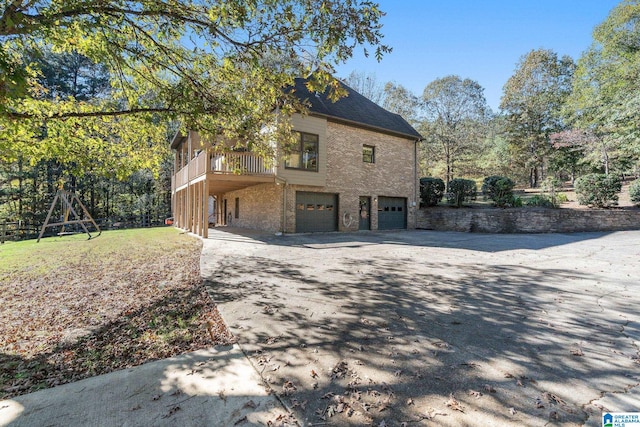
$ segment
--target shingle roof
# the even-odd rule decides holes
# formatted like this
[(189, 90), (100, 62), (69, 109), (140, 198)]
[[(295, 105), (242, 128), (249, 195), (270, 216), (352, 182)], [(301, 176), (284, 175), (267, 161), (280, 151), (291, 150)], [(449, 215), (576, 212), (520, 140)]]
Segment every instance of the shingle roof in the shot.
[(320, 115), (339, 120), (349, 122), (369, 128), (386, 132), (413, 139), (422, 139), (421, 135), (403, 118), (399, 115), (386, 110), (341, 82), (341, 86), (347, 91), (348, 95), (334, 102), (328, 99), (328, 92), (322, 93), (309, 92), (305, 84), (307, 79), (295, 78), (294, 92), (299, 99), (307, 101), (310, 105), (310, 113)]

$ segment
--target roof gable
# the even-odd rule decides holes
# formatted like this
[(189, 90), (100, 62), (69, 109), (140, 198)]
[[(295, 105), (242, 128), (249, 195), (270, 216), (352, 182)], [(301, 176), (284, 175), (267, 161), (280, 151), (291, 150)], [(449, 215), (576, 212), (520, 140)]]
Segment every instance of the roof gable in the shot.
[(348, 122), (376, 130), (394, 134), (411, 139), (422, 139), (422, 137), (402, 116), (388, 111), (341, 82), (338, 83), (347, 91), (348, 96), (340, 98), (336, 103), (328, 99), (328, 90), (324, 93), (310, 92), (306, 86), (307, 79), (297, 78), (293, 88), (296, 95), (299, 99), (308, 102), (310, 113)]

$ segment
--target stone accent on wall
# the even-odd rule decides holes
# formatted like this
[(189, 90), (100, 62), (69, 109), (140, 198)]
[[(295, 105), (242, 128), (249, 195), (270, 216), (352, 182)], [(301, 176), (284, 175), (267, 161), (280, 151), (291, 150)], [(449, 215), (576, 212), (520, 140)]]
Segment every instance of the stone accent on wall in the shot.
[(634, 230), (640, 229), (640, 209), (591, 209), (587, 210), (577, 209), (516, 208), (512, 209), (470, 209), (464, 208), (458, 209), (445, 207), (419, 209), (417, 217), (417, 228), (440, 231), (480, 232), (485, 233), (561, 233)]
[[(261, 230), (272, 232), (277, 232), (281, 231), (283, 186), (275, 184), (261, 184), (225, 194), (228, 214), (231, 214), (231, 221), (228, 220), (229, 215), (227, 215), (227, 225), (229, 226)], [(239, 197), (239, 217), (235, 219), (235, 199)]]

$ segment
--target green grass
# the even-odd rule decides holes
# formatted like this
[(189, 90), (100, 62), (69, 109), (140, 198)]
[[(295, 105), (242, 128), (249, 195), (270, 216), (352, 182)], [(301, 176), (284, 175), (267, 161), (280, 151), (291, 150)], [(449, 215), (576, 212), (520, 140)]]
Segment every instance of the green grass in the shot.
[(86, 234), (79, 234), (44, 238), (38, 243), (36, 239), (16, 242), (6, 242), (0, 245), (0, 275), (4, 275), (16, 270), (33, 275), (39, 275), (60, 267), (72, 265), (82, 267), (82, 265), (96, 265), (106, 258), (127, 251), (132, 261), (148, 256), (149, 249), (155, 253), (163, 249), (172, 247), (178, 240), (188, 238), (177, 229), (170, 227), (104, 231), (101, 235), (88, 239)]
[[(229, 341), (230, 336), (202, 283), (199, 272), (201, 241), (174, 228), (154, 228), (107, 231), (91, 239), (81, 234), (17, 242), (8, 242), (0, 246), (0, 301), (4, 302), (0, 315), (0, 399), (13, 396), (162, 358)], [(217, 325), (217, 336), (213, 341), (207, 329), (210, 321)]]

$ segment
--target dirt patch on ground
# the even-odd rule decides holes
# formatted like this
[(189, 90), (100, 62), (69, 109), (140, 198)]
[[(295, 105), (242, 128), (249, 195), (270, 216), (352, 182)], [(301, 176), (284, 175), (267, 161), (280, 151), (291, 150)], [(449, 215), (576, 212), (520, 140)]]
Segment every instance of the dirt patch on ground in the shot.
[(0, 371), (0, 399), (7, 398), (199, 349), (213, 345), (229, 343), (232, 338), (201, 282), (199, 267), (201, 242), (171, 229), (110, 232), (90, 241), (79, 238), (44, 239), (38, 246), (29, 241), (6, 245), (7, 261), (0, 277)]

